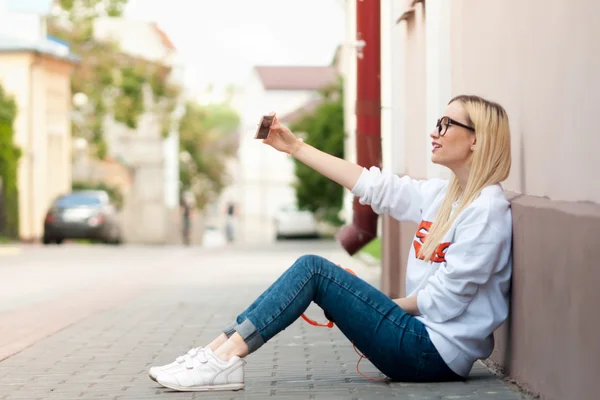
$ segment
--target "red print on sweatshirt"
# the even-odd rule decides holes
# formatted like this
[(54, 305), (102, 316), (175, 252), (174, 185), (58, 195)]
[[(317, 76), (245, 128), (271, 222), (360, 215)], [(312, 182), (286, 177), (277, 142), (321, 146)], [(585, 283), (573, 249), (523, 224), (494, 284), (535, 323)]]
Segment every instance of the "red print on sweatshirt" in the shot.
[[(428, 234), (432, 224), (432, 222), (422, 220), (417, 230), (416, 237), (417, 238), (413, 241), (416, 257), (424, 261), (424, 256), (419, 256), (420, 251)], [(448, 243), (442, 243), (439, 245), (431, 258), (431, 262), (437, 263), (441, 263), (446, 261), (445, 254), (451, 243), (447, 242)]]

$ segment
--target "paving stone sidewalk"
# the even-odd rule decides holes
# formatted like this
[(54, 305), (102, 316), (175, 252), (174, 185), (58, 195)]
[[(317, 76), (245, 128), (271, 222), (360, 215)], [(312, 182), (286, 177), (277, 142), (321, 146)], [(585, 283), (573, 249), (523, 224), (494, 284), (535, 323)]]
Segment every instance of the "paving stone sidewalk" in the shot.
[[(412, 384), (372, 382), (358, 375), (355, 369), (358, 358), (351, 345), (337, 329), (314, 328), (299, 320), (255, 354), (249, 356), (246, 372), (246, 389), (238, 392), (180, 393), (161, 387), (147, 378), (148, 366), (170, 362), (192, 346), (208, 343), (240, 308), (249, 303), (262, 287), (254, 286), (227, 291), (221, 288), (175, 287), (161, 287), (121, 306), (106, 311), (68, 328), (0, 363), (0, 399), (127, 399), (264, 399), (268, 398), (287, 399), (491, 399), (504, 400), (521, 398), (520, 394), (512, 390), (481, 366), (477, 365), (468, 383)], [(381, 376), (368, 361), (363, 360), (360, 366), (363, 373), (376, 377)], [(310, 309), (314, 317), (320, 316), (318, 309)]]
[[(477, 363), (467, 383), (413, 384), (374, 382), (361, 377), (356, 371), (357, 356), (351, 344), (337, 328), (331, 329), (312, 327), (300, 319), (247, 359), (245, 390), (236, 392), (180, 393), (162, 387), (149, 379), (147, 373), (150, 366), (166, 364), (192, 347), (209, 343), (231, 319), (253, 300), (300, 254), (313, 251), (352, 267), (359, 275), (370, 281), (376, 277), (372, 272), (377, 270), (364, 268), (329, 244), (309, 243), (300, 248), (296, 245), (234, 250), (225, 253), (166, 249), (160, 252), (169, 255), (168, 269), (157, 269), (148, 262), (148, 268), (135, 268), (137, 274), (127, 279), (152, 277), (139, 295), (89, 317), (54, 334), (0, 363), (0, 400), (16, 399), (81, 400), (102, 398), (107, 399), (313, 399), (483, 399), (510, 400), (524, 397)], [(125, 247), (118, 253), (105, 254), (107, 250), (91, 248), (89, 257), (99, 257), (109, 263), (116, 262), (115, 256), (123, 263), (144, 263), (144, 256), (155, 258), (160, 255), (145, 250)], [(85, 266), (85, 261), (77, 257), (77, 248), (58, 252), (49, 252), (47, 257), (63, 257), (61, 262)], [(382, 377), (367, 359), (360, 363), (360, 372), (373, 377)], [(306, 312), (315, 319), (323, 320), (322, 311), (315, 305)]]

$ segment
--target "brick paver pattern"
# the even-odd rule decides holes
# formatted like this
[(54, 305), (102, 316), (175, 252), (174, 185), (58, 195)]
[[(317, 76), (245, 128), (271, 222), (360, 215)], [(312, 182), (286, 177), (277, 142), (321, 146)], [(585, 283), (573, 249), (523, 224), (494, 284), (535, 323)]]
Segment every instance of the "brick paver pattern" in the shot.
[[(104, 399), (264, 399), (268, 398), (287, 399), (483, 399), (505, 400), (523, 397), (478, 363), (473, 371), (471, 379), (464, 383), (411, 384), (368, 381), (356, 372), (357, 356), (351, 344), (337, 328), (331, 329), (312, 327), (300, 319), (258, 351), (247, 358), (245, 390), (236, 392), (180, 393), (162, 387), (149, 379), (147, 373), (149, 366), (166, 364), (192, 347), (209, 343), (232, 318), (255, 298), (268, 285), (267, 278), (262, 282), (238, 283), (234, 285), (199, 283), (198, 272), (189, 271), (190, 275), (196, 274), (194, 279), (180, 279), (174, 284), (155, 284), (138, 296), (120, 305), (98, 313), (58, 332), (0, 363), (0, 399), (55, 399), (59, 400)], [(366, 359), (360, 363), (361, 372), (373, 377), (383, 376)], [(307, 312), (316, 319), (323, 319), (321, 310), (313, 305)], [(212, 256), (211, 263), (228, 262), (227, 256)], [(251, 252), (243, 256), (258, 258), (253, 263), (260, 262), (261, 252)]]

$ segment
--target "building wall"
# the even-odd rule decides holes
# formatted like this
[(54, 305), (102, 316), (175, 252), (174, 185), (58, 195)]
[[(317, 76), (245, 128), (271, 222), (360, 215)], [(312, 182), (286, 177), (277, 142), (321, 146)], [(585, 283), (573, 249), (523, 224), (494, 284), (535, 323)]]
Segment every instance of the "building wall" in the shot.
[(156, 62), (164, 62), (170, 59), (172, 51), (165, 46), (152, 23), (145, 21), (138, 21), (121, 18), (99, 18), (94, 21), (94, 35), (96, 39), (106, 41), (113, 41), (119, 44), (120, 48), (123, 52), (132, 56)]
[[(600, 281), (595, 262), (598, 256), (596, 243), (600, 230), (600, 190), (595, 174), (598, 164), (594, 153), (600, 142), (592, 127), (600, 109), (596, 97), (600, 84), (598, 73), (600, 66), (599, 26), (595, 17), (600, 11), (600, 3), (589, 0), (550, 3), (542, 0), (493, 2), (485, 7), (478, 1), (458, 0), (452, 6), (452, 93), (476, 92), (500, 102), (507, 109), (511, 122), (513, 167), (505, 188), (526, 195), (513, 201), (514, 245), (513, 301), (511, 318), (497, 334), (497, 347), (492, 359), (526, 387), (548, 399), (578, 398), (587, 399), (598, 398), (595, 377), (600, 376), (600, 348), (594, 335), (600, 326), (600, 318), (596, 310), (600, 300), (595, 282)], [(487, 40), (475, 40), (475, 33)], [(510, 29), (505, 29), (506, 21), (510, 21)]]
[(34, 240), (42, 236), (43, 232), (43, 222), (45, 210), (48, 202), (46, 194), (48, 190), (47, 173), (47, 153), (48, 145), (47, 120), (48, 122), (47, 76), (43, 60), (39, 57), (34, 57), (31, 66), (31, 97), (32, 111), (30, 123), (30, 139), (29, 148), (31, 152), (31, 197), (29, 197), (28, 211), (31, 216), (28, 235), (24, 238)]
[(0, 54), (0, 80), (7, 91), (14, 96), (19, 110), (15, 122), (15, 141), (22, 151), (18, 174), (19, 186), (19, 209), (20, 213), (19, 232), (21, 238), (25, 240), (37, 240), (42, 236), (44, 216), (51, 201), (59, 194), (69, 190), (71, 185), (70, 154), (71, 150), (70, 139), (70, 101), (71, 97), (70, 80), (72, 66), (68, 63), (31, 53)]
[(404, 151), (404, 156), (406, 161), (404, 173), (417, 177), (425, 178), (427, 171), (427, 160), (424, 156), (427, 146), (427, 138), (428, 126), (426, 122), (426, 81), (425, 14), (425, 9), (422, 3), (418, 3), (414, 14), (405, 21), (406, 31), (405, 55), (404, 59), (406, 76), (404, 81), (406, 98), (404, 103), (406, 108), (405, 114), (407, 117), (405, 121), (406, 126), (405, 145), (397, 149), (397, 151)]
[(62, 194), (67, 193), (71, 190), (72, 171), (71, 162), (72, 147), (71, 142), (71, 92), (70, 79), (72, 66), (50, 59), (44, 59), (44, 65), (46, 72), (46, 93), (47, 101), (46, 105), (47, 125), (46, 175), (47, 187), (47, 206), (57, 197)]
[[(513, 169), (505, 188), (522, 193), (548, 197), (555, 200), (600, 202), (600, 185), (590, 183), (596, 180), (596, 150), (600, 144), (600, 136), (592, 134), (599, 108), (596, 94), (600, 89), (600, 47), (597, 39), (600, 35), (600, 27), (595, 17), (600, 11), (600, 2), (587, 0), (573, 2), (548, 2), (543, 0), (519, 1), (496, 1), (484, 5), (477, 1), (459, 0), (453, 2), (452, 13), (452, 93), (476, 92), (500, 102), (506, 108), (511, 120), (512, 137)], [(505, 28), (510, 20), (510, 29)]]
[[(357, 55), (356, 40), (356, 1), (345, 1), (346, 23), (346, 34), (341, 53), (342, 61), (341, 63), (342, 67), (341, 73), (343, 77), (344, 91), (344, 123), (345, 139), (344, 144), (345, 158), (350, 161), (355, 162), (357, 158), (356, 151), (356, 115), (355, 110), (357, 91), (357, 64), (356, 59)], [(349, 224), (352, 219), (353, 196), (350, 191), (345, 190), (342, 215), (344, 220)]]
[(125, 205), (123, 209), (123, 230), (124, 240), (130, 243), (159, 244), (166, 244), (170, 230), (169, 225), (179, 222), (168, 218), (170, 214), (165, 205), (165, 195), (164, 140), (161, 134), (160, 126), (156, 121), (156, 116), (149, 111), (140, 116), (137, 129), (133, 130), (120, 123), (115, 122), (112, 118), (107, 117), (104, 122), (105, 135), (111, 156), (116, 159), (123, 160), (130, 168), (132, 180), (130, 193), (126, 198)]
[[(132, 185), (123, 211), (124, 231), (125, 240), (132, 243), (160, 244), (171, 243), (172, 232), (180, 231), (179, 204), (179, 147), (176, 123), (183, 115), (182, 105), (183, 96), (172, 115), (174, 123), (167, 138), (162, 138), (160, 116), (149, 111), (141, 116), (137, 129), (132, 130), (110, 118), (106, 118), (104, 129), (110, 156), (123, 161), (131, 167)], [(120, 18), (99, 18), (94, 23), (94, 34), (96, 39), (117, 42), (121, 50), (128, 55), (167, 66), (172, 69), (168, 78), (170, 83), (181, 87), (184, 71), (179, 54), (170, 44), (166, 43), (154, 24), (146, 21), (136, 21)], [(152, 105), (150, 90), (145, 87), (145, 103), (148, 110)]]
[(30, 212), (31, 186), (31, 180), (32, 158), (29, 146), (31, 142), (29, 135), (31, 119), (30, 114), (30, 97), (29, 92), (31, 87), (30, 72), (30, 66), (33, 56), (27, 53), (20, 54), (0, 54), (0, 80), (6, 91), (12, 95), (17, 105), (17, 115), (14, 124), (14, 141), (22, 150), (18, 171), (19, 207), (20, 212), (19, 221), (19, 236), (24, 237), (30, 236), (32, 217)]
[[(600, 185), (595, 184), (596, 161), (593, 153), (600, 140), (593, 130), (595, 118), (600, 109), (595, 98), (600, 86), (597, 72), (600, 66), (599, 27), (593, 20), (600, 11), (600, 3), (589, 0), (570, 2), (525, 1), (428, 0), (418, 4), (406, 20), (382, 32), (390, 36), (391, 47), (401, 53), (401, 62), (388, 57), (392, 72), (405, 75), (406, 81), (387, 80), (405, 94), (404, 100), (394, 99), (393, 104), (400, 104), (407, 121), (403, 139), (394, 143), (396, 131), (387, 139), (394, 149), (384, 161), (384, 167), (417, 178), (447, 177), (450, 173), (430, 163), (429, 133), (451, 97), (463, 93), (476, 94), (498, 102), (508, 110), (512, 133), (512, 171), (504, 186), (513, 204), (513, 275), (510, 318), (495, 334), (496, 347), (490, 361), (525, 388), (547, 399), (590, 399), (598, 397), (595, 378), (600, 375), (600, 350), (593, 335), (600, 325), (600, 318), (595, 310), (600, 301), (595, 283), (599, 280), (595, 260), (599, 257), (596, 243), (600, 233)], [(385, 218), (388, 228), (384, 234), (384, 289), (391, 295), (404, 295), (404, 271), (410, 243), (417, 227), (411, 223), (396, 223)], [(394, 16), (399, 17), (413, 2), (391, 1), (404, 9)], [(406, 165), (402, 163), (397, 154), (404, 154)]]
[(273, 111), (280, 116), (290, 113), (305, 104), (315, 96), (317, 92), (310, 90), (265, 90), (257, 73), (253, 71), (250, 79), (241, 95), (234, 99), (232, 105), (240, 114), (240, 138), (234, 186), (226, 190), (226, 195), (239, 205), (239, 213), (236, 238), (244, 242), (267, 242), (274, 239), (273, 218), (276, 212), (284, 205), (295, 202), (295, 192), (292, 186), (295, 178), (292, 158), (269, 147), (254, 138), (261, 116)]
[(117, 161), (113, 159), (101, 160), (96, 159), (89, 156), (86, 151), (78, 151), (75, 156), (75, 160), (73, 164), (73, 181), (87, 181), (93, 183), (104, 183), (110, 186), (117, 187), (123, 194), (126, 198), (130, 194), (133, 181), (133, 177), (130, 169)]

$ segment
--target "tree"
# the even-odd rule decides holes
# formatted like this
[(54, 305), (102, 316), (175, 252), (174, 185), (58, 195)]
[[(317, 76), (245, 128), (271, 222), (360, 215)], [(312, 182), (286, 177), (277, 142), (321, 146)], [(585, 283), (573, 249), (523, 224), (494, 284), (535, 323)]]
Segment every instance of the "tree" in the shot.
[(18, 236), (18, 227), (19, 223), (18, 210), (18, 192), (17, 177), (18, 161), (21, 154), (20, 149), (13, 143), (13, 125), (17, 110), (16, 105), (12, 97), (8, 96), (0, 84), (0, 208), (0, 236), (4, 236), (15, 238)]
[(71, 20), (91, 19), (102, 16), (119, 17), (123, 14), (125, 7), (129, 0), (59, 0), (58, 4), (63, 11), (69, 14)]
[(168, 82), (170, 68), (164, 65), (129, 56), (121, 52), (116, 43), (102, 43), (94, 40), (94, 19), (105, 16), (120, 17), (129, 0), (60, 0), (59, 5), (59, 12), (48, 21), (48, 30), (50, 34), (70, 43), (73, 52), (82, 59), (71, 79), (72, 93), (84, 93), (88, 101), (79, 123), (73, 125), (73, 135), (83, 137), (90, 142), (98, 158), (103, 159), (109, 150), (104, 138), (104, 119), (107, 114), (132, 129), (136, 129), (139, 118), (146, 110), (144, 103), (144, 87), (151, 87), (153, 96), (153, 112), (159, 115), (163, 136), (167, 135), (171, 120), (171, 115), (175, 107), (181, 90)]
[[(341, 80), (320, 90), (321, 102), (313, 112), (304, 114), (297, 122), (291, 124), (292, 131), (305, 133), (306, 142), (323, 151), (340, 158), (344, 158), (344, 120), (343, 97), (343, 85)], [(295, 159), (295, 173), (297, 180), (295, 186), (298, 208), (307, 209), (315, 213), (315, 217), (339, 226), (343, 223), (338, 216), (343, 204), (343, 187), (327, 178)]]
[(236, 112), (226, 104), (216, 104), (204, 106), (191, 102), (186, 105), (186, 111), (180, 122), (180, 150), (182, 154), (180, 170), (181, 191), (191, 190), (195, 195), (197, 208), (202, 209), (209, 203), (215, 200), (227, 183), (226, 164), (227, 159), (235, 154), (238, 144), (237, 135), (240, 119)]

